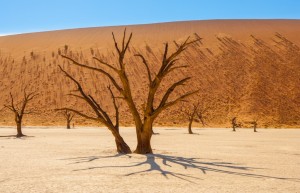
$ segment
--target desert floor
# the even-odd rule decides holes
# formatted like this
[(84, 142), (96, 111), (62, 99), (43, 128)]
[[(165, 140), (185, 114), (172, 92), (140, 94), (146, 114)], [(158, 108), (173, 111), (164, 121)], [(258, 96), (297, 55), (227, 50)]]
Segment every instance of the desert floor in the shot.
[[(68, 130), (63, 128), (28, 127), (23, 130), (29, 137), (18, 139), (8, 136), (16, 133), (14, 128), (0, 128), (0, 193), (61, 192), (65, 193), (74, 192), (84, 192), (88, 193), (99, 192), (193, 192), (256, 192), (300, 192), (300, 130), (292, 129), (285, 130), (275, 129), (260, 129), (255, 133), (249, 129), (241, 129), (234, 133), (229, 129), (194, 129), (195, 135), (188, 135), (186, 129), (180, 128), (156, 128), (155, 131), (161, 134), (153, 136), (152, 146), (155, 154), (151, 155), (119, 155), (115, 153), (114, 141), (110, 133), (105, 128), (81, 128)], [(122, 128), (122, 133), (125, 139), (133, 150), (136, 142), (133, 128)]]

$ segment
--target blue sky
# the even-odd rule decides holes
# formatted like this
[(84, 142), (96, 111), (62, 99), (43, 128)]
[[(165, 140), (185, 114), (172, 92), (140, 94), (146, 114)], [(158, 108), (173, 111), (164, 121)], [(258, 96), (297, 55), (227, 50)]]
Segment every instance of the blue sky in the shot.
[(108, 26), (134, 24), (139, 24), (163, 22), (191, 20), (224, 19), (300, 19), (300, 0), (226, 0), (152, 0), (145, 1), (137, 0), (65, 0), (0, 0), (0, 35), (41, 31), (100, 26)]

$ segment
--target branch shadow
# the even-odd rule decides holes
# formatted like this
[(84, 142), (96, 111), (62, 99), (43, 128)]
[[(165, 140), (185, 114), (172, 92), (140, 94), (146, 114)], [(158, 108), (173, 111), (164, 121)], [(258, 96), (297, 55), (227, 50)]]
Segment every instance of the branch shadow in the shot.
[[(244, 177), (269, 179), (282, 180), (300, 182), (300, 179), (295, 178), (291, 178), (272, 176), (258, 174), (254, 174), (253, 171), (255, 170), (266, 169), (264, 168), (259, 168), (243, 166), (234, 163), (218, 161), (201, 161), (200, 158), (188, 158), (179, 156), (175, 156), (158, 154), (148, 154), (143, 156), (145, 156), (146, 160), (142, 162), (134, 162), (134, 164), (117, 166), (108, 166), (90, 167), (82, 169), (77, 169), (72, 171), (80, 171), (97, 169), (110, 168), (131, 168), (138, 167), (146, 165), (149, 166), (149, 169), (129, 173), (124, 176), (129, 176), (138, 174), (147, 173), (155, 171), (158, 172), (166, 178), (170, 176), (186, 181), (193, 183), (196, 183), (192, 180), (199, 180), (200, 178), (191, 175), (175, 172), (162, 168), (161, 166), (172, 168), (172, 166), (181, 166), (185, 169), (194, 169), (199, 171), (203, 174), (207, 174), (207, 172), (213, 172)], [(98, 156), (82, 157), (63, 159), (66, 160), (72, 160), (76, 161), (70, 164), (76, 164), (95, 161), (95, 160), (108, 158), (114, 158), (124, 156), (128, 158), (133, 158), (129, 155), (118, 154), (110, 156)], [(161, 164), (158, 163), (161, 162)]]
[(19, 139), (32, 138), (36, 136), (30, 136), (26, 135), (22, 136), (12, 135), (6, 135), (4, 136), (0, 136), (0, 138), (4, 138), (8, 139), (12, 138), (17, 139)]
[(62, 159), (59, 160), (73, 160), (76, 161), (71, 163), (68, 165), (83, 163), (90, 162), (100, 159), (111, 158), (115, 158), (123, 156), (124, 157), (130, 158), (133, 156), (126, 154), (114, 154), (116, 155), (102, 156), (96, 156), (80, 157), (70, 158)]
[(16, 135), (7, 135), (5, 136), (0, 136), (0, 138), (16, 138)]

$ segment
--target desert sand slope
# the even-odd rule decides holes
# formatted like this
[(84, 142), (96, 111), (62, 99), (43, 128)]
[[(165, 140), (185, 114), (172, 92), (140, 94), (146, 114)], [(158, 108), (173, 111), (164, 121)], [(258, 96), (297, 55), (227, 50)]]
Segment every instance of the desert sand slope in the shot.
[[(41, 92), (38, 98), (32, 106), (39, 109), (39, 115), (34, 115), (34, 119), (29, 118), (26, 123), (37, 125), (44, 124), (51, 125), (63, 122), (51, 110), (57, 107), (76, 105), (76, 108), (87, 111), (86, 106), (79, 101), (65, 95), (74, 88), (73, 84), (60, 74), (57, 64), (61, 65), (83, 83), (85, 90), (104, 104), (109, 113), (112, 108), (106, 89), (109, 81), (100, 74), (74, 67), (60, 57), (59, 53), (66, 54), (83, 63), (98, 67), (102, 66), (92, 60), (93, 55), (112, 63), (116, 62), (112, 41), (111, 32), (115, 33), (120, 41), (124, 28), (133, 33), (133, 41), (126, 59), (131, 84), (134, 89), (133, 93), (139, 105), (142, 105), (147, 90), (145, 86), (147, 81), (144, 67), (134, 54), (143, 53), (151, 65), (151, 70), (155, 71), (159, 66), (163, 48), (165, 42), (169, 42), (175, 48), (173, 41), (180, 43), (188, 36), (199, 36), (203, 38), (201, 42), (188, 49), (182, 57), (180, 62), (188, 64), (189, 68), (178, 71), (164, 82), (157, 96), (163, 95), (163, 90), (174, 81), (187, 76), (193, 76), (189, 86), (182, 87), (174, 94), (179, 94), (192, 89), (200, 89), (198, 96), (192, 97), (191, 101), (202, 101), (203, 108), (210, 107), (206, 115), (209, 126), (226, 125), (233, 116), (238, 116), (240, 120), (246, 122), (258, 118), (261, 125), (266, 127), (289, 126), (299, 126), (300, 114), (299, 110), (300, 98), (300, 35), (300, 20), (214, 20), (210, 21), (195, 21), (142, 25), (110, 27), (102, 27), (54, 31), (16, 35), (0, 37), (0, 103), (1, 107), (6, 101), (10, 92), (20, 97), (19, 89), (30, 82), (31, 87)], [(186, 121), (177, 113), (177, 109), (173, 108), (168, 112), (172, 116), (164, 116), (167, 112), (156, 122), (159, 124), (182, 124)], [(122, 124), (125, 125), (133, 123), (124, 103), (122, 107)], [(0, 122), (4, 125), (13, 123), (7, 112), (2, 111), (0, 115)], [(88, 124), (78, 118), (77, 124)]]
[[(300, 189), (300, 143), (299, 138), (300, 130), (259, 129), (259, 133), (254, 133), (250, 130), (240, 130), (234, 133), (227, 129), (194, 129), (200, 135), (189, 135), (184, 128), (154, 128), (160, 134), (153, 137), (153, 146), (155, 154), (151, 155), (116, 155), (115, 152), (113, 139), (106, 129), (92, 128), (85, 128), (69, 130), (58, 128), (25, 128), (24, 132), (32, 137), (21, 139), (5, 137), (0, 137), (0, 193), (7, 193), (82, 192), (94, 193), (121, 192), (135, 192), (172, 193), (195, 192), (222, 193), (226, 192), (235, 193), (298, 193)], [(121, 132), (130, 146), (136, 145), (136, 141), (133, 128), (122, 128)], [(11, 135), (16, 133), (13, 128), (1, 128), (1, 135)]]

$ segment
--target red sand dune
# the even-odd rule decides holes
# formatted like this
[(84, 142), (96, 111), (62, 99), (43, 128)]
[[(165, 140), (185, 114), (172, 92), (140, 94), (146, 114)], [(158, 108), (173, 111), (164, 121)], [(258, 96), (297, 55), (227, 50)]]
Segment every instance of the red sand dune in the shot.
[[(214, 20), (210, 21), (195, 21), (142, 25), (110, 27), (102, 27), (54, 31), (15, 35), (0, 37), (0, 105), (3, 106), (8, 100), (9, 91), (21, 99), (20, 89), (30, 83), (30, 88), (37, 91), (41, 94), (31, 105), (40, 112), (27, 117), (25, 124), (36, 125), (52, 125), (61, 124), (63, 119), (52, 110), (58, 107), (70, 106), (88, 112), (85, 104), (65, 94), (74, 89), (74, 84), (65, 78), (58, 69), (58, 63), (82, 82), (85, 90), (97, 98), (108, 111), (112, 113), (112, 105), (106, 89), (109, 81), (100, 74), (78, 68), (70, 64), (59, 56), (58, 52), (65, 53), (79, 61), (94, 66), (102, 66), (91, 59), (93, 54), (110, 62), (115, 63), (113, 43), (110, 32), (114, 32), (120, 41), (124, 28), (133, 33), (133, 40), (126, 59), (131, 83), (137, 103), (141, 106), (145, 97), (147, 80), (145, 68), (133, 54), (142, 52), (147, 58), (153, 71), (157, 70), (162, 54), (164, 43), (169, 42), (175, 48), (173, 41), (179, 42), (185, 40), (185, 37), (198, 35), (203, 38), (201, 42), (188, 49), (182, 56), (180, 62), (190, 64), (189, 68), (185, 70), (179, 70), (166, 80), (159, 91), (158, 97), (162, 95), (165, 88), (174, 81), (186, 76), (193, 76), (189, 84), (177, 90), (176, 95), (192, 89), (201, 89), (198, 95), (190, 98), (191, 101), (201, 101), (202, 106), (209, 109), (205, 115), (209, 126), (215, 126), (228, 125), (232, 116), (237, 116), (239, 121), (247, 122), (257, 118), (261, 127), (298, 127), (300, 123), (300, 24), (300, 20)], [(184, 124), (186, 120), (178, 113), (177, 107), (167, 110), (155, 123), (162, 125)], [(8, 111), (2, 110), (0, 114), (0, 124), (5, 125), (13, 124), (13, 118)], [(122, 125), (132, 124), (132, 119), (126, 108), (126, 104), (122, 104)], [(90, 123), (77, 117), (76, 124), (88, 124)]]

